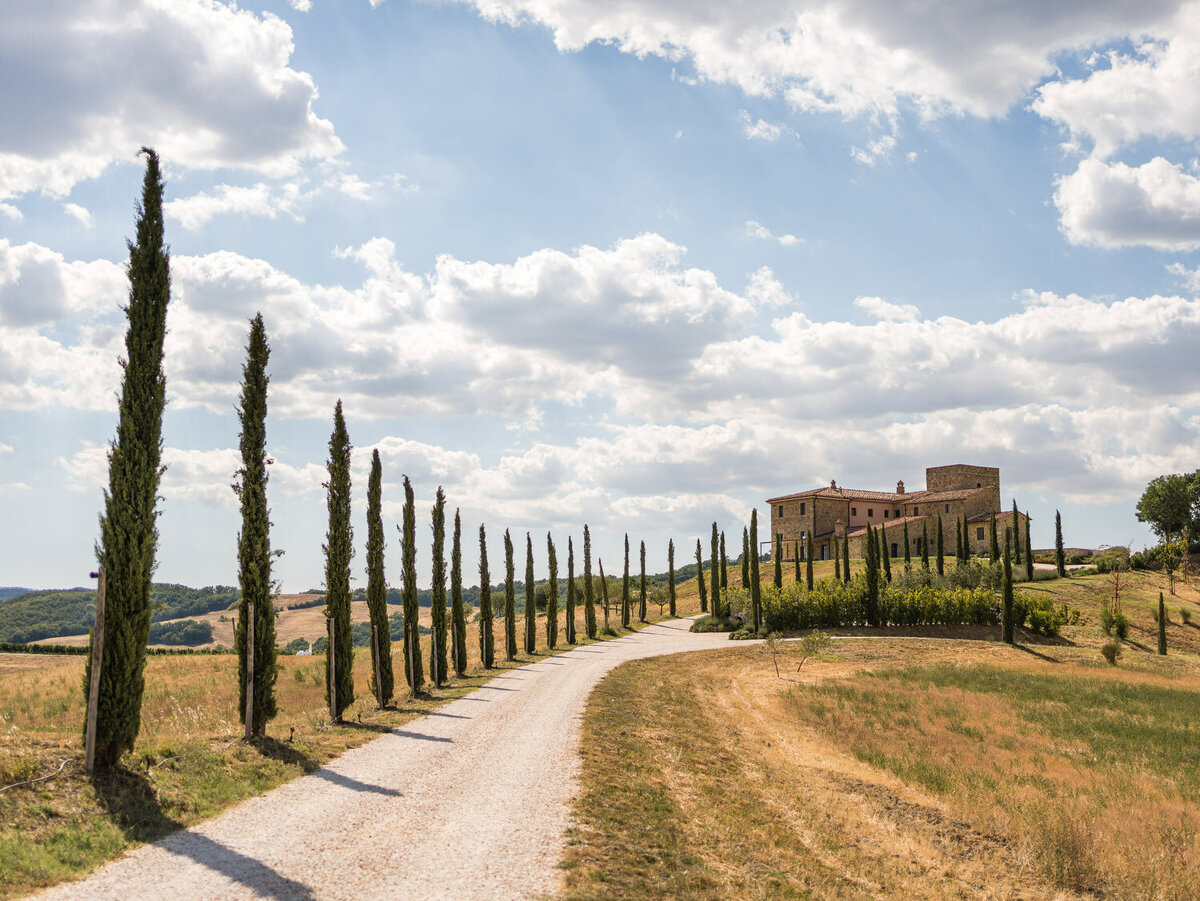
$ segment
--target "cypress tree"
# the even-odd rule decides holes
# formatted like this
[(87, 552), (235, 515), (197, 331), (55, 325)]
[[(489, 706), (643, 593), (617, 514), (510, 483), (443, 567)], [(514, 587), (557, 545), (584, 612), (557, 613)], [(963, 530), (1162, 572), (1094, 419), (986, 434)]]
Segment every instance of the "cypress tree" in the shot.
[(783, 580), (782, 575), (782, 535), (777, 532), (775, 537), (774, 568), (774, 586), (778, 589), (782, 589)]
[(727, 590), (728, 586), (727, 569), (727, 561), (725, 537), (724, 530), (720, 535), (720, 551), (721, 567), (720, 586), (723, 591)]
[[(265, 442), (265, 420), (267, 409), (267, 383), (266, 366), (269, 354), (262, 317), (260, 313), (252, 319), (243, 374), (243, 389), (237, 413), (241, 425), (240, 446), (242, 465), (237, 474), (238, 481), (233, 487), (240, 503), (242, 522), (238, 543), (240, 601), (235, 641), (239, 656), (239, 715), (244, 724), (247, 683), (246, 656), (247, 646), (253, 644), (254, 655), (252, 732), (256, 737), (264, 736), (267, 721), (274, 718), (277, 711), (274, 689), (277, 672), (275, 642), (274, 610), (271, 601), (271, 555), (266, 487), (268, 481)], [(254, 610), (253, 623), (248, 617), (251, 602)]]
[(574, 571), (573, 542), (569, 536), (568, 541), (568, 574), (566, 608), (567, 612), (567, 640), (569, 644), (575, 644), (577, 639), (576, 633), (575, 612), (577, 598)]
[(443, 489), (440, 485), (436, 492), (432, 513), (432, 545), (431, 621), (432, 628), (431, 641), (430, 674), (435, 687), (440, 687), (448, 678), (447, 634), (446, 611), (446, 580), (444, 546), (445, 532), (444, 522), (445, 498)]
[(415, 695), (424, 685), (423, 661), (421, 657), (419, 623), (419, 601), (416, 568), (416, 544), (415, 505), (412, 486), (409, 479), (405, 474), (403, 481), (405, 500), (403, 511), (402, 552), (402, 584), (404, 635), (404, 666), (407, 679)]
[(1028, 513), (1026, 514), (1025, 525), (1025, 544), (1026, 554), (1025, 558), (1026, 566), (1026, 581), (1032, 582), (1034, 578), (1034, 557), (1030, 537), (1030, 525)]
[(927, 521), (923, 520), (922, 525), (921, 554), (921, 563), (923, 568), (926, 572), (930, 572), (929, 547), (927, 525)]
[(602, 560), (598, 559), (599, 578), (602, 592), (605, 624), (605, 628), (609, 629), (609, 598), (607, 581), (603, 569)]
[(713, 521), (711, 533), (711, 547), (710, 580), (711, 584), (710, 599), (713, 616), (719, 619), (722, 615), (722, 610), (719, 575), (719, 564), (718, 560), (719, 546), (717, 524)]
[(350, 610), (350, 564), (353, 554), (350, 514), (350, 460), (351, 448), (339, 399), (335, 405), (334, 428), (329, 441), (328, 479), (327, 486), (328, 529), (324, 549), (326, 556), (326, 617), (334, 623), (334, 644), (327, 649), (325, 686), (327, 704), (329, 700), (329, 668), (332, 662), (335, 670), (336, 706), (333, 717), (340, 721), (341, 714), (354, 700), (352, 666), (353, 649)]
[(1021, 532), (1019, 528), (1019, 518), (1017, 504), (1014, 497), (1012, 508), (1012, 524), (1014, 543), (1014, 563), (1019, 566), (1022, 562)]
[(937, 522), (936, 561), (938, 576), (944, 575), (944, 551), (943, 522), (941, 514), (939, 512)]
[(506, 529), (504, 538), (505, 558), (505, 605), (504, 609), (505, 625), (505, 637), (506, 659), (510, 661), (515, 660), (518, 650), (515, 627), (515, 586), (514, 551), (509, 529)]
[(848, 529), (843, 536), (842, 551), (843, 555), (842, 574), (844, 583), (849, 584), (851, 580), (849, 559), (849, 548)]
[(1055, 546), (1056, 568), (1059, 577), (1066, 577), (1065, 560), (1065, 554), (1063, 542), (1061, 516), (1060, 512), (1056, 509), (1055, 526)]
[(879, 586), (879, 566), (877, 541), (870, 525), (868, 523), (864, 540), (864, 551), (867, 587), (866, 610), (866, 615), (869, 626), (878, 626)]
[(585, 614), (585, 631), (588, 639), (594, 641), (597, 637), (597, 621), (595, 605), (595, 590), (592, 571), (590, 534), (589, 527), (585, 523), (584, 530), (584, 592)]
[(750, 573), (751, 585), (750, 589), (752, 614), (756, 630), (761, 626), (761, 583), (759, 571), (757, 509), (753, 508), (751, 517), (750, 530), (751, 562)]
[(1160, 591), (1158, 611), (1158, 645), (1157, 650), (1159, 655), (1167, 656), (1166, 619), (1166, 613), (1163, 593)]
[(385, 541), (381, 509), (381, 465), (378, 449), (373, 451), (368, 484), (367, 526), (368, 533), (367, 548), (367, 603), (370, 622), (376, 631), (378, 648), (372, 643), (372, 673), (379, 672), (379, 685), (375, 686), (379, 697), (385, 705), (392, 699), (394, 692), (394, 676), (390, 632), (386, 603), (387, 587), (384, 564)]
[(524, 622), (525, 626), (524, 641), (524, 647), (526, 655), (533, 655), (536, 650), (536, 602), (534, 582), (534, 568), (531, 536), (527, 531), (527, 554), (525, 580), (525, 599)]
[(674, 556), (675, 552), (673, 540), (670, 538), (668, 548), (668, 582), (669, 604), (669, 611), (672, 618), (676, 617), (676, 596), (675, 573)]
[(480, 587), (480, 653), (481, 665), (486, 669), (492, 668), (495, 662), (493, 622), (494, 618), (491, 597), (491, 587), (487, 553), (485, 525), (481, 524), (479, 530), (479, 541), (480, 555), (479, 559)]
[(1014, 644), (1014, 637), (1013, 588), (1010, 546), (1011, 542), (1011, 529), (1005, 528), (1005, 543), (1003, 555), (1003, 569), (1004, 573), (1002, 623), (1003, 641), (1009, 644)]
[(557, 566), (556, 550), (550, 533), (547, 532), (548, 567), (549, 571), (547, 588), (548, 592), (546, 619), (547, 644), (550, 649), (554, 649), (557, 645), (558, 627), (558, 603)]
[(814, 586), (814, 565), (813, 561), (814, 553), (814, 544), (811, 529), (807, 537), (806, 560), (806, 586), (809, 591), (813, 590)]
[(1000, 551), (998, 541), (996, 516), (994, 510), (990, 516), (990, 545), (989, 550), (990, 562), (994, 563), (1000, 560)]
[(969, 563), (972, 555), (971, 540), (969, 532), (969, 524), (964, 511), (961, 517), (962, 523), (963, 545), (963, 552), (962, 561), (964, 564)]
[(892, 579), (890, 561), (890, 550), (887, 543), (885, 529), (880, 528), (880, 541), (882, 562), (882, 566), (885, 580), (890, 583)]
[(835, 565), (835, 574), (834, 572), (835, 581), (841, 581), (841, 554), (835, 537), (832, 541), (833, 551), (833, 558)]
[(964, 559), (963, 546), (963, 537), (960, 518), (956, 517), (955, 521), (956, 527), (956, 539), (955, 554), (956, 562), (960, 562)]
[[(452, 541), (450, 582), (452, 642), (455, 671), (458, 676), (464, 676), (467, 667), (466, 652), (466, 618), (463, 600), (461, 558), (461, 530), (460, 511), (456, 508)], [(390, 640), (388, 646), (390, 652)]]
[(742, 588), (748, 588), (749, 584), (750, 548), (748, 527), (743, 527), (743, 552), (741, 564)]
[(906, 518), (903, 528), (904, 555), (905, 571), (907, 573), (911, 571), (911, 562), (910, 539), (907, 519)]
[(702, 561), (702, 549), (700, 539), (697, 539), (695, 552), (697, 567), (697, 576), (700, 604), (702, 613), (708, 611), (707, 596), (707, 591)]
[(621, 623), (623, 628), (630, 629), (631, 617), (630, 578), (629, 544), (627, 532), (624, 541), (624, 571), (623, 578)]
[(639, 593), (639, 620), (646, 623), (647, 607), (646, 555), (644, 539), (640, 544), (640, 570)]
[(794, 539), (794, 582), (798, 584), (802, 581), (801, 570), (801, 556), (799, 539)]
[[(161, 471), (161, 431), (165, 394), (165, 378), (162, 366), (166, 313), (170, 292), (169, 254), (164, 243), (161, 180), (157, 153), (148, 148), (141, 148), (147, 159), (135, 243), (128, 243), (129, 304), (124, 310), (128, 321), (117, 434), (108, 451), (109, 485), (104, 494), (104, 512), (100, 518), (100, 538), (94, 550), (106, 576), (106, 631), (103, 642), (95, 738), (95, 764), (101, 768), (115, 767), (125, 751), (132, 750), (139, 731), (146, 651), (152, 610), (150, 588), (158, 537), (156, 503)], [(88, 697), (92, 657), (90, 650), (85, 659), (84, 696)]]

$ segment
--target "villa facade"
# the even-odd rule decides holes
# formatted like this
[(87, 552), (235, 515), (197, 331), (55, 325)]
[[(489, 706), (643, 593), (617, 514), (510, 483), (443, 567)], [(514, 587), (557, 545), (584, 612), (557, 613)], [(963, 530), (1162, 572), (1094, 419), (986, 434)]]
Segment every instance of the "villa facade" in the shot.
[[(904, 557), (904, 532), (907, 525), (910, 555), (919, 557), (923, 535), (928, 535), (930, 557), (936, 554), (937, 530), (940, 516), (945, 557), (954, 557), (956, 545), (956, 524), (965, 516), (970, 553), (987, 553), (990, 547), (989, 522), (992, 515), (996, 515), (998, 536), (1002, 548), (1005, 528), (1013, 526), (1011, 509), (1002, 509), (999, 468), (958, 464), (926, 468), (926, 489), (909, 493), (901, 480), (892, 492), (842, 488), (833, 481), (828, 486), (768, 499), (771, 509), (770, 553), (774, 553), (775, 538), (782, 538), (784, 560), (793, 560), (797, 540), (804, 558), (809, 534), (813, 535), (814, 559), (830, 559), (848, 536), (851, 557), (862, 558), (867, 525), (882, 530), (891, 557)], [(1023, 543), (1026, 515), (1018, 512), (1017, 533)]]

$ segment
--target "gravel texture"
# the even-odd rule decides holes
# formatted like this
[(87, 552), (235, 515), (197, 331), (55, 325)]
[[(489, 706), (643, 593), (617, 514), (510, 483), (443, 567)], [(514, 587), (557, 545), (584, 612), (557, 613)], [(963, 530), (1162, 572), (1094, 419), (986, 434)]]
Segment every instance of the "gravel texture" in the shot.
[(562, 882), (557, 866), (563, 851), (572, 798), (578, 790), (579, 725), (588, 694), (607, 671), (627, 660), (676, 652), (729, 646), (726, 634), (689, 634), (690, 621), (676, 619), (612, 641), (592, 644), (506, 672), (477, 691), (346, 754), (312, 774), (243, 803), (209, 822), (130, 852), (81, 881), (52, 888), (38, 898), (137, 899), (321, 898), (486, 899), (524, 899), (554, 894)]

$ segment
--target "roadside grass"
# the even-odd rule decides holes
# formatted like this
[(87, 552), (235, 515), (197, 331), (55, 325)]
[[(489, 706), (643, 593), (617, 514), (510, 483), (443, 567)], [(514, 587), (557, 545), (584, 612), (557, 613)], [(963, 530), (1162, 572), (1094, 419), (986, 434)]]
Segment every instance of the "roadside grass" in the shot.
[[(397, 683), (394, 706), (380, 711), (369, 692), (370, 654), (365, 648), (354, 649), (356, 701), (344, 714), (344, 724), (330, 725), (325, 701), (325, 657), (280, 656), (276, 688), (279, 715), (267, 726), (268, 739), (245, 743), (237, 711), (237, 658), (233, 655), (148, 657), (140, 734), (134, 752), (125, 756), (121, 768), (94, 781), (85, 778), (82, 758), (83, 658), (20, 654), (0, 655), (0, 787), (54, 773), (66, 762), (60, 776), (0, 793), (0, 898), (13, 897), (84, 874), (136, 844), (151, 841), (214, 816), (231, 805), (313, 771), (337, 756), (483, 685), (495, 675), (546, 655), (544, 617), (538, 618), (539, 647), (533, 658), (521, 653), (515, 662), (503, 661), (503, 618), (496, 618), (497, 666), (489, 672), (474, 664), (465, 678), (411, 700), (403, 676), (402, 644), (392, 646)], [(477, 624), (468, 625), (468, 653), (477, 661)], [(601, 641), (629, 634), (610, 613), (613, 634), (598, 636)], [(579, 644), (585, 644), (582, 605), (577, 611)], [(679, 603), (681, 616), (691, 612), (684, 590)], [(647, 622), (660, 621), (656, 607), (648, 611)], [(430, 638), (422, 636), (422, 649), (427, 659)], [(557, 653), (566, 650), (560, 627)], [(518, 614), (518, 637), (524, 622)]]
[(1063, 888), (1121, 898), (1193, 899), (1200, 874), (1200, 686), (1194, 667), (1185, 681), (1129, 677), (1117, 670), (1048, 672), (1045, 664), (1032, 663), (1024, 670), (984, 665), (940, 665), (884, 669), (788, 690), (795, 715), (873, 766), (882, 767), (948, 801), (957, 814), (981, 829), (1005, 836), (1045, 876)]

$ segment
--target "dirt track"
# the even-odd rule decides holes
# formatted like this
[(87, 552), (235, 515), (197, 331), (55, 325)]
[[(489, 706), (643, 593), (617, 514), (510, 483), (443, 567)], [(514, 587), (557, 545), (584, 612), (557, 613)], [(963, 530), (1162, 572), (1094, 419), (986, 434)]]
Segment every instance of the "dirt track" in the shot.
[(288, 898), (523, 899), (556, 890), (570, 807), (578, 782), (579, 721), (590, 690), (608, 670), (627, 660), (688, 650), (729, 646), (727, 635), (690, 635), (687, 620), (662, 623), (621, 639), (581, 647), (500, 675), (480, 690), (353, 751), (310, 775), (245, 803), (200, 826), (133, 851), (80, 882), (61, 885), (42, 894), (40, 898), (182, 899), (263, 897)]

